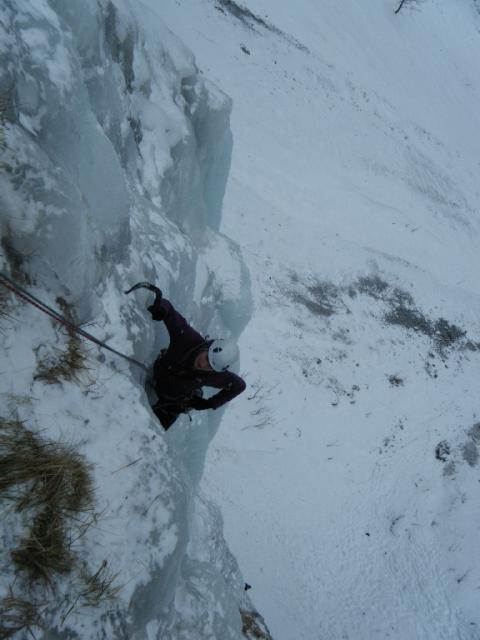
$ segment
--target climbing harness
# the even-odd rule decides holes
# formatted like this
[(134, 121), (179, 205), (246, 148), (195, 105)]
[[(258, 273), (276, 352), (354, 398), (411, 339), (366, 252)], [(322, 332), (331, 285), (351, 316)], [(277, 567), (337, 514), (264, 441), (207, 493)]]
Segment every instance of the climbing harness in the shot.
[[(4, 273), (0, 272), (0, 283), (6, 288), (22, 299), (52, 318), (56, 321), (64, 326), (69, 330), (96, 344), (98, 346), (109, 351), (135, 365), (141, 368), (148, 373), (149, 369), (142, 363), (133, 358), (118, 351), (95, 337), (74, 324), (55, 310), (40, 300), (8, 277)], [(139, 286), (136, 284), (130, 291)], [(140, 285), (149, 283), (138, 283)]]

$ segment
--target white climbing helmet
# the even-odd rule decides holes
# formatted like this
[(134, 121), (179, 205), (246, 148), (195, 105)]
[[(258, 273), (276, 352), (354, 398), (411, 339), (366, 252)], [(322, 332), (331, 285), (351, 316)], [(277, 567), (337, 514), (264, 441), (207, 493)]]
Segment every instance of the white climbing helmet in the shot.
[(231, 366), (239, 357), (239, 350), (235, 341), (231, 339), (215, 339), (208, 348), (208, 360), (213, 370), (219, 372), (228, 370)]

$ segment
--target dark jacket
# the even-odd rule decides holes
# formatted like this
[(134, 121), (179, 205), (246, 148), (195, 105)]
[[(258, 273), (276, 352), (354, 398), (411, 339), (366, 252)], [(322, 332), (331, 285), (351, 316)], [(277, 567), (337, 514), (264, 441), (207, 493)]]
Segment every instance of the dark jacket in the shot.
[(194, 359), (202, 349), (207, 349), (210, 343), (189, 325), (183, 316), (177, 312), (171, 303), (163, 298), (154, 302), (155, 317), (164, 321), (170, 336), (170, 345), (157, 359), (154, 364), (154, 379), (155, 389), (161, 401), (183, 403), (196, 395), (203, 386), (218, 388), (219, 392), (208, 399), (209, 408), (216, 409), (244, 391), (246, 385), (243, 379), (232, 372), (201, 371), (193, 368)]

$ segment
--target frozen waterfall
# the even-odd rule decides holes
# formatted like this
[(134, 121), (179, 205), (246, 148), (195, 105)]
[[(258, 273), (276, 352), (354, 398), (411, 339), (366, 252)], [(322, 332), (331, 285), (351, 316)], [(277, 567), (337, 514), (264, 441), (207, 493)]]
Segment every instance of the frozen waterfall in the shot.
[[(61, 303), (78, 323), (90, 323), (89, 332), (149, 365), (167, 337), (153, 326), (146, 311), (146, 293), (127, 299), (122, 292), (140, 279), (157, 283), (201, 333), (237, 336), (248, 321), (252, 306), (248, 272), (237, 245), (218, 231), (232, 145), (229, 123), (231, 100), (198, 72), (192, 55), (167, 27), (128, 0), (67, 3), (57, 0), (3, 0), (0, 10), (0, 83), (2, 139), (0, 181), (1, 269), (54, 308)], [(95, 496), (93, 507), (76, 522), (68, 521), (71, 561), (68, 571), (52, 573), (47, 585), (16, 569), (8, 552), (1, 559), (0, 599), (5, 607), (9, 594), (38, 608), (44, 638), (229, 639), (242, 636), (240, 608), (250, 609), (241, 574), (223, 539), (221, 518), (216, 508), (196, 494), (206, 451), (222, 415), (184, 417), (167, 435), (159, 428), (145, 398), (143, 374), (106, 352), (77, 343), (43, 314), (9, 295), (0, 298), (2, 358), (0, 389), (2, 404), (0, 429), (27, 429), (47, 443), (63, 442), (76, 449), (91, 467)], [(1, 493), (3, 548), (13, 550), (36, 517), (36, 504), (16, 511)], [(70, 377), (58, 366), (74, 350), (83, 366)], [(92, 603), (92, 584), (100, 597)], [(104, 594), (97, 584), (104, 578)]]

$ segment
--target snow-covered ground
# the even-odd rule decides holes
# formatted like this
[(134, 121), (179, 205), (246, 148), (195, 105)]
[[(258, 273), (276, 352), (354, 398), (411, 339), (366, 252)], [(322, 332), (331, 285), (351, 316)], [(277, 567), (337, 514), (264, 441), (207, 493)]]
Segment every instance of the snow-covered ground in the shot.
[(228, 0), (149, 0), (149, 4), (193, 50), (199, 67), (232, 98), (233, 155), (221, 229), (239, 243), (251, 273), (255, 312), (240, 341), (248, 391), (228, 408), (207, 458), (202, 491), (221, 505), (229, 543), (276, 640), (358, 639), (474, 639), (480, 636), (480, 563), (477, 551), (480, 520), (478, 497), (480, 293), (478, 287), (480, 235), (479, 197), (480, 129), (480, 16), (475, 1), (407, 3), (397, 16), (395, 1), (363, 2), (250, 0), (240, 6)]

